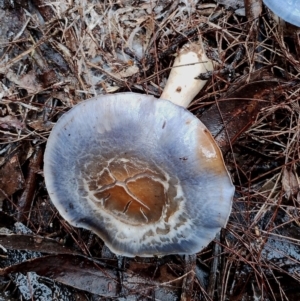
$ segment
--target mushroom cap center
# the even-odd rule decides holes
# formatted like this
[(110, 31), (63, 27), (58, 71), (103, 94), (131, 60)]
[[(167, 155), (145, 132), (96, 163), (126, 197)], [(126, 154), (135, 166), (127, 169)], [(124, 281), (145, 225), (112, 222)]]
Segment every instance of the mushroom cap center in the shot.
[(177, 206), (172, 206), (172, 201), (168, 198), (173, 195), (174, 186), (169, 184), (168, 180), (170, 177), (156, 166), (148, 162), (142, 161), (127, 153), (123, 153), (123, 157), (115, 157), (105, 161), (89, 156), (87, 161), (86, 156), (80, 165), (85, 167), (81, 171), (80, 182), (82, 197), (86, 195), (88, 199), (94, 202), (100, 209), (105, 211), (126, 224), (135, 225), (143, 225), (156, 222), (164, 215), (166, 220), (177, 208)]

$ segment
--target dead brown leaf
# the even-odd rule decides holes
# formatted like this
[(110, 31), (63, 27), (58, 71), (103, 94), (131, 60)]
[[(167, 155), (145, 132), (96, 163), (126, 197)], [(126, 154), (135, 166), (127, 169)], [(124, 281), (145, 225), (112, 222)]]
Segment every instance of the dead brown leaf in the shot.
[(283, 169), (282, 180), (282, 186), (284, 191), (287, 198), (288, 199), (289, 199), (297, 194), (299, 190), (299, 184), (297, 180), (297, 178), (294, 172), (294, 171), (293, 171), (286, 168)]
[(16, 117), (12, 115), (8, 115), (4, 117), (0, 117), (0, 127), (4, 129), (8, 129), (15, 128), (20, 130), (24, 128), (25, 126), (23, 122), (21, 121)]
[(260, 110), (270, 105), (278, 93), (282, 93), (279, 80), (274, 78), (269, 80), (258, 80), (248, 83), (238, 81), (239, 83), (235, 90), (230, 91), (223, 96), (222, 100), (203, 113), (200, 119), (207, 127), (212, 134), (220, 148), (226, 153), (229, 149), (231, 144), (235, 142), (237, 138), (253, 124)]
[(20, 250), (35, 251), (48, 254), (76, 254), (76, 251), (72, 251), (57, 242), (56, 240), (36, 235), (26, 235), (12, 234), (6, 235), (0, 234), (0, 244), (7, 249), (12, 250)]
[(9, 197), (18, 190), (22, 189), (24, 186), (25, 182), (21, 168), (19, 162), (18, 156), (16, 155), (15, 155), (8, 161), (2, 166), (0, 168), (0, 201), (5, 199), (5, 198)]
[[(72, 287), (105, 297), (119, 297), (120, 280), (118, 277), (117, 269), (98, 261), (89, 259), (83, 256), (67, 255), (51, 255), (33, 259), (1, 269), (0, 270), (0, 275), (3, 276), (11, 273), (22, 272), (20, 273), (35, 272), (41, 276), (48, 277), (54, 280)], [(176, 287), (172, 287), (172, 281), (167, 283), (159, 283), (148, 278), (144, 278), (135, 274), (123, 272), (123, 276), (122, 285), (127, 292), (126, 296), (139, 295), (144, 294), (149, 295), (149, 291), (154, 290), (158, 290), (159, 297), (166, 301), (174, 301), (178, 299), (175, 293), (178, 293)], [(158, 288), (163, 285), (163, 289)]]

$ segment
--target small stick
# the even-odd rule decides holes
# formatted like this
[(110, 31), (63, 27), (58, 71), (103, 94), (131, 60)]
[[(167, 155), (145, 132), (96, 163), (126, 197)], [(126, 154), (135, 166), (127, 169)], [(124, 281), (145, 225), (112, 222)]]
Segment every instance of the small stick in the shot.
[(34, 194), (36, 190), (36, 176), (38, 171), (40, 170), (43, 158), (43, 154), (41, 146), (37, 145), (34, 153), (30, 161), (28, 174), (26, 180), (26, 185), (21, 197), (18, 202), (18, 207), (17, 220), (21, 222), (27, 219), (29, 209), (33, 200)]
[(184, 269), (185, 276), (183, 280), (181, 297), (180, 301), (189, 301), (193, 300), (192, 297), (193, 291), (193, 287), (195, 275), (196, 259), (196, 254), (192, 254), (194, 255), (186, 255), (184, 256), (185, 260), (185, 271)]

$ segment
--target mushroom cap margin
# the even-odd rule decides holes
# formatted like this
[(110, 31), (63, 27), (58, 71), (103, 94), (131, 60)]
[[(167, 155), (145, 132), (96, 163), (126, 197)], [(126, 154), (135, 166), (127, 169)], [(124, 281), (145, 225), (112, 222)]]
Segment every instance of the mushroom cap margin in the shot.
[(287, 1), (279, 0), (263, 0), (264, 4), (272, 11), (278, 16), (284, 20), (298, 27), (300, 27), (300, 0), (285, 0)]

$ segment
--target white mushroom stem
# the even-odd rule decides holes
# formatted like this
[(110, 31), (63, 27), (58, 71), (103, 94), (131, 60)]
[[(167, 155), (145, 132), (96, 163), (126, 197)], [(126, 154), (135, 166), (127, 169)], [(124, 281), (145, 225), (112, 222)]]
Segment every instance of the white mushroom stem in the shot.
[(202, 41), (200, 39), (199, 43), (193, 43), (185, 45), (180, 51), (174, 62), (174, 63), (167, 82), (163, 92), (161, 96), (162, 99), (166, 99), (171, 101), (177, 105), (184, 107), (187, 107), (194, 98), (201, 90), (204, 86), (206, 84), (207, 80), (194, 79), (202, 73), (213, 70), (213, 63), (206, 55)]

